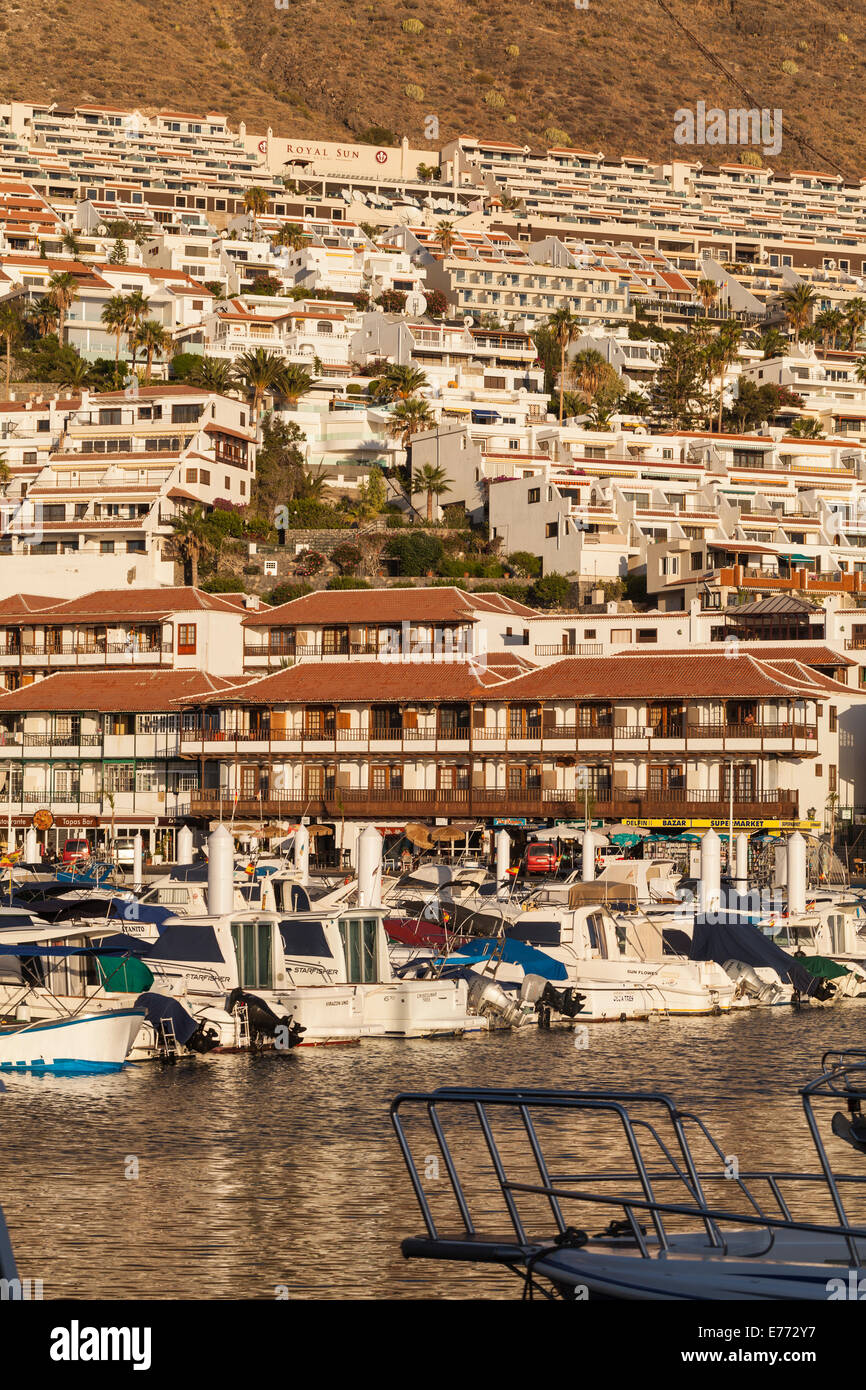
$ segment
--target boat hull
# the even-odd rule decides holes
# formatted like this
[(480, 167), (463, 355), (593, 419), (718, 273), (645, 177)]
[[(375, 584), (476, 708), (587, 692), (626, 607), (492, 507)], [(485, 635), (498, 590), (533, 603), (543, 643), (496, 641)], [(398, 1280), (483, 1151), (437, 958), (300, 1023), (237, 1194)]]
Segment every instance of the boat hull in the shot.
[(118, 1071), (126, 1062), (144, 1018), (144, 1009), (123, 1009), (49, 1022), (42, 1021), (0, 1030), (0, 1071), (22, 1070), (62, 1072)]

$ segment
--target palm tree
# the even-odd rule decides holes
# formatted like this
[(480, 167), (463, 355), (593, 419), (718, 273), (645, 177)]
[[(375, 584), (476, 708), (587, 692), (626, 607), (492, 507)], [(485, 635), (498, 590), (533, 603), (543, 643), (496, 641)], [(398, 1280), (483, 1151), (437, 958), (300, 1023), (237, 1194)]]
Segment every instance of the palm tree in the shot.
[(419, 367), (397, 364), (390, 364), (381, 377), (372, 381), (368, 388), (370, 396), (379, 403), (386, 403), (391, 401), (413, 397), (424, 387), (428, 385), (428, 377)]
[(291, 409), (295, 407), (299, 398), (309, 392), (313, 384), (313, 379), (311, 375), (303, 366), (293, 362), (284, 362), (274, 385), (279, 395), (284, 396)]
[(609, 365), (602, 353), (594, 349), (584, 349), (575, 354), (569, 365), (568, 374), (578, 390), (587, 402), (591, 402), (609, 373)]
[(9, 484), (12, 479), (12, 471), (6, 461), (5, 452), (0, 451), (0, 492), (4, 496), (6, 496)]
[(433, 499), (451, 490), (447, 476), (441, 467), (426, 463), (414, 476), (415, 491), (426, 491), (427, 503), (427, 524), (433, 524)]
[(563, 402), (565, 383), (565, 361), (567, 349), (577, 336), (578, 328), (577, 320), (567, 306), (563, 306), (554, 312), (548, 321), (547, 327), (553, 339), (558, 345), (560, 349), (559, 398), (559, 423), (562, 424), (563, 416)]
[(278, 354), (268, 352), (260, 347), (243, 354), (235, 360), (233, 367), (233, 378), (242, 385), (252, 403), (253, 422), (257, 421), (262, 398), (268, 391), (279, 390), (281, 377), (285, 369), (284, 361)]
[(860, 297), (854, 297), (848, 303), (844, 311), (845, 326), (849, 335), (849, 351), (856, 351), (858, 340), (863, 328), (866, 324), (866, 301)]
[(172, 524), (174, 531), (172, 538), (174, 552), (183, 561), (185, 572), (184, 581), (194, 588), (198, 588), (198, 567), (200, 558), (213, 548), (205, 527), (205, 520), (203, 510), (197, 507), (193, 510), (173, 519)]
[(739, 354), (739, 344), (742, 333), (742, 327), (734, 321), (729, 321), (720, 330), (715, 343), (715, 356), (719, 371), (720, 379), (720, 384), (718, 418), (718, 432), (722, 431), (722, 419), (724, 399), (725, 377), (728, 368), (736, 362)]
[(860, 382), (866, 381), (866, 356), (865, 356), (858, 359), (855, 369), (855, 373), (856, 379)]
[(768, 330), (761, 336), (759, 344), (763, 355), (763, 359), (767, 360), (784, 354), (788, 346), (788, 339), (780, 330), (773, 328)]
[(131, 356), (131, 368), (134, 375), (135, 371), (137, 350), (137, 337), (139, 325), (144, 319), (150, 307), (150, 301), (140, 289), (135, 289), (124, 298), (127, 309), (127, 323), (126, 328)]
[(46, 297), (56, 308), (58, 312), (58, 342), (63, 346), (65, 319), (69, 308), (78, 296), (79, 289), (76, 277), (69, 272), (57, 272), (49, 279)]
[(129, 311), (126, 297), (119, 293), (110, 297), (103, 306), (100, 317), (102, 323), (107, 330), (115, 334), (116, 341), (115, 364), (115, 384), (119, 385), (119, 359), (121, 336), (128, 329)]
[(612, 403), (607, 403), (600, 399), (594, 402), (584, 422), (586, 428), (602, 431), (609, 430), (614, 415), (620, 407)]
[(136, 343), (146, 351), (146, 367), (145, 384), (150, 386), (152, 373), (153, 355), (163, 355), (168, 349), (172, 340), (171, 335), (158, 320), (150, 319), (139, 324), (136, 331)]
[(309, 242), (309, 237), (298, 224), (290, 223), (285, 223), (274, 236), (273, 243), (280, 246), (286, 246), (293, 250), (297, 250)]
[(263, 187), (251, 186), (244, 194), (243, 203), (245, 210), (251, 214), (252, 220), (253, 240), (256, 240), (257, 226), (257, 217), (267, 211), (268, 201), (268, 193)]
[(399, 438), (406, 452), (407, 477), (411, 478), (411, 436), (435, 428), (435, 421), (429, 403), (420, 397), (411, 397), (405, 400), (399, 400), (393, 406), (385, 426), (388, 437)]
[(76, 260), (80, 260), (82, 253), (82, 244), (72, 229), (67, 229), (63, 232), (61, 240), (63, 248), (66, 251)]
[(454, 244), (456, 237), (453, 221), (447, 220), (441, 220), (437, 225), (435, 229), (435, 238), (442, 252), (444, 257), (447, 257)]
[(789, 436), (798, 438), (813, 439), (823, 438), (823, 433), (820, 421), (813, 417), (798, 417), (791, 424), (788, 430)]
[(795, 343), (799, 345), (801, 330), (809, 323), (814, 304), (817, 299), (817, 291), (809, 284), (801, 282), (781, 295), (781, 303), (787, 319), (794, 331)]
[(56, 331), (59, 314), (56, 306), (50, 303), (43, 297), (30, 306), (27, 312), (27, 319), (41, 337), (48, 336), (52, 331)]
[(202, 356), (189, 373), (187, 380), (191, 385), (221, 394), (227, 394), (235, 383), (233, 364), (226, 359)]
[(0, 338), (5, 342), (6, 356), (6, 395), (8, 399), (11, 383), (12, 361), (11, 357), (13, 344), (19, 340), (23, 331), (23, 322), (21, 313), (17, 304), (10, 299), (0, 304)]
[(60, 386), (78, 389), (91, 385), (94, 379), (92, 366), (77, 354), (74, 359), (60, 366), (58, 381)]
[(708, 278), (700, 278), (696, 284), (696, 291), (699, 298), (705, 311), (707, 311), (714, 305), (718, 298), (719, 292), (719, 286), (717, 282)]

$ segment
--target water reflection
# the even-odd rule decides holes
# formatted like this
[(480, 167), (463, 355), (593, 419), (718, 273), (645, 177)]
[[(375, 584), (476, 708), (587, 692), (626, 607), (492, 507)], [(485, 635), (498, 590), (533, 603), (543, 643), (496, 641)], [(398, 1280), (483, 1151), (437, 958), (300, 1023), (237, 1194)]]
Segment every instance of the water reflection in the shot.
[[(301, 1049), (288, 1055), (214, 1056), (163, 1068), (151, 1064), (101, 1078), (13, 1077), (0, 1103), (0, 1190), (23, 1275), (43, 1278), (46, 1298), (273, 1298), (278, 1285), (300, 1298), (512, 1296), (515, 1281), (494, 1271), (405, 1262), (399, 1252), (400, 1239), (422, 1229), (388, 1119), (387, 1104), (397, 1091), (456, 1084), (621, 1087), (662, 1089), (706, 1119), (722, 1146), (750, 1167), (816, 1168), (795, 1088), (816, 1071), (822, 1050), (865, 1045), (862, 1006), (854, 1001), (831, 1010), (757, 1011), (729, 1017), (591, 1028), (589, 1050), (576, 1049), (569, 1033), (496, 1034), (483, 1039), (367, 1043), (360, 1047)], [(855, 1172), (861, 1160), (839, 1144), (839, 1166)]]

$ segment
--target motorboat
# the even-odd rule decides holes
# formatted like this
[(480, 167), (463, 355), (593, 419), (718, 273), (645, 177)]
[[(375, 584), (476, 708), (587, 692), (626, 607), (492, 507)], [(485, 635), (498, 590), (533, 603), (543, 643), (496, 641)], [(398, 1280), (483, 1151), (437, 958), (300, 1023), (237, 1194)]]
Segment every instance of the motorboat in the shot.
[(103, 1012), (83, 1012), (52, 1020), (20, 1018), (13, 1024), (0, 1024), (0, 1070), (23, 1070), (59, 1072), (91, 1072), (119, 1070), (127, 1061), (145, 1017), (143, 1007), (109, 1009)]
[(542, 952), (561, 968), (554, 979), (585, 996), (576, 1022), (622, 1021), (658, 1016), (713, 1014), (733, 1007), (737, 984), (715, 960), (697, 961), (665, 942), (661, 931), (645, 918), (615, 916), (600, 903), (571, 908), (531, 900), (518, 910), (503, 908), (499, 931), (488, 939), (470, 939), (449, 953), (447, 963), (468, 965), (483, 958), (498, 984), (518, 988), (527, 972), (521, 962), (495, 949), (496, 941), (517, 941)]
[[(404, 1257), (497, 1264), (521, 1278), (524, 1296), (562, 1297), (567, 1300), (836, 1300), (859, 1297), (866, 1266), (866, 1170), (866, 1123), (861, 1109), (866, 1092), (866, 1050), (825, 1053), (820, 1074), (799, 1091), (819, 1171), (773, 1173), (736, 1167), (704, 1122), (664, 1094), (651, 1091), (450, 1088), (399, 1095), (390, 1106), (392, 1122), (424, 1223), (424, 1233), (401, 1242)], [(825, 1140), (831, 1136), (855, 1151), (862, 1171), (849, 1174), (832, 1163)]]

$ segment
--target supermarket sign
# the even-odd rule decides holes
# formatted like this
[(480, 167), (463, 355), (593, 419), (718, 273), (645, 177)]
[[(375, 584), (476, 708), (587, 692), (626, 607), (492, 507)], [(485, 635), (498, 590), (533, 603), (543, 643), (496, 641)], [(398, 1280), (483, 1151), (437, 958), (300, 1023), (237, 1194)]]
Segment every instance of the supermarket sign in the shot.
[(782, 833), (791, 833), (795, 831), (818, 832), (822, 827), (821, 821), (811, 819), (785, 820), (743, 819), (734, 818), (732, 822), (728, 818), (682, 819), (668, 819), (634, 818), (623, 820), (622, 824), (628, 827), (671, 830), (710, 829), (717, 831), (727, 831), (732, 825), (734, 832), (748, 832), (763, 831)]

